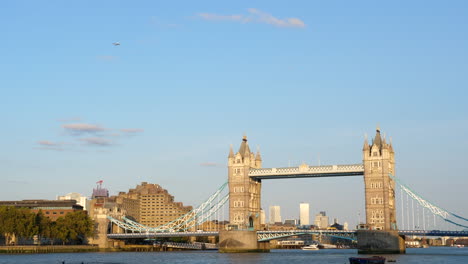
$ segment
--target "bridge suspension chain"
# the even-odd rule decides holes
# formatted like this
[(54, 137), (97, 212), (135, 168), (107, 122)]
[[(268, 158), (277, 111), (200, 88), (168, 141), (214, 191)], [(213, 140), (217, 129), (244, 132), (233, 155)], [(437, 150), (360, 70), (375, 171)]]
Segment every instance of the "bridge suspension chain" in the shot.
[[(457, 223), (447, 218), (450, 216), (452, 216), (465, 221), (468, 221), (468, 219), (448, 211), (442, 208), (435, 205), (423, 198), (404, 184), (397, 178), (391, 174), (389, 174), (389, 177), (394, 180), (403, 191), (414, 200), (418, 202), (423, 208), (426, 208), (430, 210), (434, 215), (435, 216), (436, 215), (440, 217), (445, 221), (454, 225), (461, 227), (468, 228), (468, 225), (464, 225), (459, 223)], [(414, 225), (414, 218), (413, 220), (413, 227)], [(408, 221), (409, 223), (409, 218)]]

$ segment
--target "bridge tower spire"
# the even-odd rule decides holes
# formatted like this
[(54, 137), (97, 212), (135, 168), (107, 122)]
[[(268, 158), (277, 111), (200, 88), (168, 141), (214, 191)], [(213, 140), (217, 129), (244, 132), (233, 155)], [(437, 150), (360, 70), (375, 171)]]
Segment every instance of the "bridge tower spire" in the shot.
[(228, 171), (229, 197), (229, 216), (230, 224), (237, 227), (239, 229), (245, 229), (258, 230), (260, 227), (260, 208), (261, 180), (254, 180), (249, 177), (249, 172), (251, 168), (261, 168), (261, 158), (259, 152), (255, 155), (250, 149), (246, 135), (244, 135), (238, 152), (234, 154), (232, 152), (232, 147), (228, 159)]
[(372, 229), (381, 230), (397, 230), (396, 219), (395, 187), (395, 183), (389, 176), (389, 174), (395, 175), (395, 162), (392, 144), (387, 144), (385, 138), (382, 138), (380, 128), (377, 127), (375, 136), (370, 146), (365, 139), (363, 150), (364, 177), (365, 187), (365, 196), (366, 222)]

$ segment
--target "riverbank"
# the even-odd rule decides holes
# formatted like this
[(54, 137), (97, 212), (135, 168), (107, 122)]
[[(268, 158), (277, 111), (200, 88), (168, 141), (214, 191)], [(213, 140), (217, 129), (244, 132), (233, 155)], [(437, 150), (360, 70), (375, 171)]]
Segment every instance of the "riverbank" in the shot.
[(127, 245), (117, 248), (100, 248), (96, 246), (90, 245), (43, 245), (39, 246), (21, 245), (16, 246), (0, 246), (0, 254), (26, 254), (49, 253), (71, 253), (94, 252), (146, 252), (169, 251), (176, 251), (191, 250), (189, 249), (185, 249), (168, 247), (164, 246), (154, 245)]
[(98, 252), (99, 248), (97, 246), (87, 245), (46, 245), (48, 246), (43, 245), (39, 246), (21, 245), (15, 246), (0, 246), (0, 254), (25, 254), (48, 253), (70, 253), (93, 252)]

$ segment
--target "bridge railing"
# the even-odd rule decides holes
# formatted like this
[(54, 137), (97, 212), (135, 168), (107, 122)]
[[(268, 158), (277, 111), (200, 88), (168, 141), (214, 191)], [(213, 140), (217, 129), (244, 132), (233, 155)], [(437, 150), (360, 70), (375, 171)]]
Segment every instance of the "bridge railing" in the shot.
[(306, 174), (323, 173), (346, 172), (363, 172), (364, 170), (363, 164), (348, 164), (346, 165), (333, 165), (313, 166), (303, 165), (296, 167), (269, 168), (254, 169), (250, 169), (249, 176), (275, 175), (301, 174)]

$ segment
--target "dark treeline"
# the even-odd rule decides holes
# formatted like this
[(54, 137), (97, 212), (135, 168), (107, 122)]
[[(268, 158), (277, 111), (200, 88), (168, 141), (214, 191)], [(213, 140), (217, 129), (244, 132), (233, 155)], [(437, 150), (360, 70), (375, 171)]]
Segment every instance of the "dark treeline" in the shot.
[(5, 237), (5, 243), (21, 238), (30, 239), (37, 235), (42, 240), (50, 243), (59, 242), (66, 244), (81, 244), (86, 243), (86, 238), (94, 234), (94, 223), (84, 211), (78, 211), (69, 213), (63, 217), (58, 218), (57, 221), (52, 221), (47, 217), (43, 215), (42, 211), (36, 213), (26, 208), (20, 208), (5, 206), (0, 206), (0, 236)]

